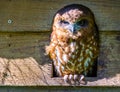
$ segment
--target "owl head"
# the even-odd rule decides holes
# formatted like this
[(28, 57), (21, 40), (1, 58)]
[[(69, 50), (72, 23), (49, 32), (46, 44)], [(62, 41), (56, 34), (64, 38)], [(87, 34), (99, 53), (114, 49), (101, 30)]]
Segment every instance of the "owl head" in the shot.
[(59, 34), (64, 35), (64, 34), (68, 37), (70, 37), (74, 39), (76, 39), (81, 36), (85, 36), (86, 34), (86, 36), (91, 33), (95, 33), (92, 31), (96, 30), (95, 27), (96, 26), (93, 13), (92, 12), (90, 9), (82, 5), (78, 4), (70, 4), (72, 5), (68, 5), (64, 7), (57, 11), (54, 17), (53, 23), (52, 25), (52, 29), (53, 31), (57, 31), (58, 33)]

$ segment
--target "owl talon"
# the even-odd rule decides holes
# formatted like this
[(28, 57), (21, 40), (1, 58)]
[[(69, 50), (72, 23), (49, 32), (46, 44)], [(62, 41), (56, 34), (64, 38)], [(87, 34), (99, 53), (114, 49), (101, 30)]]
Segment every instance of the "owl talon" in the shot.
[(87, 80), (86, 82), (84, 75), (80, 75), (79, 82), (79, 83), (84, 85), (87, 84)]
[(64, 82), (70, 84), (73, 84), (71, 83), (73, 79), (73, 75), (69, 74), (71, 75), (65, 75), (64, 78)]
[(78, 81), (78, 75), (76, 73), (74, 76), (74, 80), (77, 81)]
[(65, 74), (64, 78), (63, 78), (65, 83), (68, 83), (69, 81), (68, 77), (70, 76), (66, 75)]
[(69, 77), (69, 83), (71, 84), (75, 84), (74, 75), (70, 74)]
[(69, 76), (69, 80), (73, 80), (73, 75), (71, 73)]
[(79, 79), (80, 83), (83, 79), (84, 81), (84, 75), (80, 75), (80, 81)]
[(80, 82), (84, 80), (84, 75), (80, 75), (74, 74), (75, 75), (69, 74), (71, 75), (65, 75), (64, 78), (64, 82), (70, 84), (74, 85), (72, 84), (76, 85), (80, 85), (82, 83)]

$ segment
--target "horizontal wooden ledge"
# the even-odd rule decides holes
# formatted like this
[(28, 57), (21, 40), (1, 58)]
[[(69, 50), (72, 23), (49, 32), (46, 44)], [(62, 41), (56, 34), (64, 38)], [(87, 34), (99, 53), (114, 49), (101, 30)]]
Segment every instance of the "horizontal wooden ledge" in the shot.
[(78, 87), (72, 86), (66, 86), (68, 87), (64, 86), (2, 86), (1, 85), (0, 90), (2, 90), (2, 92), (7, 92), (9, 90), (11, 92), (20, 90), (18, 91), (21, 92), (41, 92), (39, 91), (44, 92), (50, 92), (48, 91), (53, 92), (57, 92), (55, 91), (60, 92), (79, 92), (77, 91), (83, 92), (81, 91), (88, 92), (88, 91), (95, 92), (119, 92), (120, 91), (120, 87), (118, 86), (111, 86), (113, 87), (107, 86), (97, 86), (99, 87), (95, 86), (76, 86)]
[[(0, 58), (0, 62), (1, 70), (0, 72), (1, 76), (0, 85), (7, 85), (16, 86), (14, 85), (21, 86), (72, 86), (70, 85), (65, 83), (62, 77), (55, 77), (51, 78), (51, 73), (52, 75), (51, 68), (51, 64), (46, 64), (42, 65), (38, 64), (38, 63), (34, 58), (30, 57), (29, 58), (19, 59), (12, 59)], [(113, 77), (114, 78), (104, 77), (106, 76), (99, 78), (101, 77), (86, 77), (86, 84), (84, 85), (82, 84), (78, 86), (120, 86), (120, 78), (119, 80), (120, 75), (119, 72), (118, 74)]]

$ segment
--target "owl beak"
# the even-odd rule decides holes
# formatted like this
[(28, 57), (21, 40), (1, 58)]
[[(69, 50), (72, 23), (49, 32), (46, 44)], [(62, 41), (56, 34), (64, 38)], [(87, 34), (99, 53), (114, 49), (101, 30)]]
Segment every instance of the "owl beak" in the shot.
[(73, 34), (76, 33), (77, 29), (76, 30), (76, 25), (74, 24), (70, 24), (69, 29), (69, 31), (73, 33)]

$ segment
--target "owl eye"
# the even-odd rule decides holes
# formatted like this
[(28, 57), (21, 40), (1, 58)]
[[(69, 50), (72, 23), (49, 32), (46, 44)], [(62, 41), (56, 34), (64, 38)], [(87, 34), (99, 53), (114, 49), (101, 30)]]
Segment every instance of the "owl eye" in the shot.
[(60, 23), (63, 24), (68, 24), (70, 23), (64, 20), (61, 20)]
[(86, 27), (88, 25), (88, 21), (85, 19), (81, 19), (83, 20), (78, 21), (76, 24), (82, 27)]

